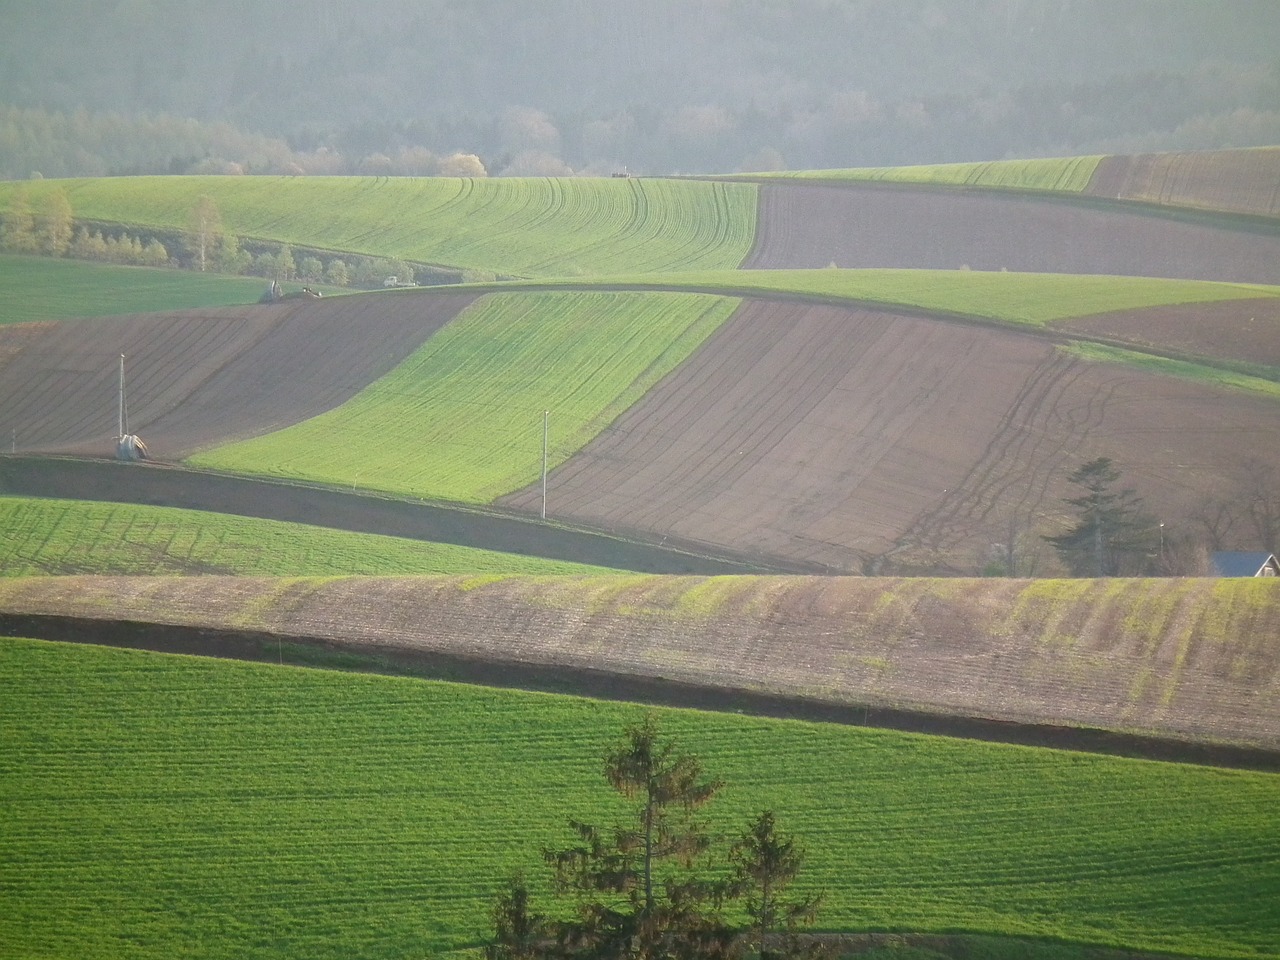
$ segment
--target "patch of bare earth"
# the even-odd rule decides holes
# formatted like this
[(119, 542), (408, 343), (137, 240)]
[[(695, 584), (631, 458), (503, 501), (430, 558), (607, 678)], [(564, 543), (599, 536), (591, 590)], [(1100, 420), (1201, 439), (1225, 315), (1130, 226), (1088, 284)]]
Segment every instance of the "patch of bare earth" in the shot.
[(18, 452), (53, 452), (111, 456), (117, 428), (119, 355), (126, 354), (128, 427), (143, 437), (153, 457), (174, 460), (203, 447), (273, 431), (330, 410), (390, 370), (473, 300), (469, 295), (420, 296), (370, 295), (295, 300), (277, 304), (121, 316), (46, 325), (0, 360), (0, 405), (16, 432), (13, 440)]
[(1117, 339), (1197, 356), (1280, 367), (1280, 297), (1212, 303), (1172, 305), (1102, 314), (1065, 321), (1054, 325), (1056, 329)]
[(1124, 199), (1268, 217), (1280, 217), (1280, 146), (1262, 148), (1104, 157), (1096, 169), (1086, 192), (1097, 197)]
[(914, 710), (1007, 722), (1120, 730), (1152, 736), (1280, 748), (1280, 581), (1162, 580), (1037, 581), (763, 577), (623, 577), (510, 579), (480, 584), (465, 578), (355, 578), (311, 581), (240, 578), (42, 578), (0, 582), (0, 621), (8, 632), (33, 615), (81, 618), (82, 639), (93, 640), (94, 623), (197, 627), (198, 652), (237, 655), (234, 645), (220, 650), (218, 635), (301, 638), (340, 649), (436, 664), (488, 664), (499, 681), (520, 686), (522, 675), (572, 675), (602, 694), (637, 681), (683, 685), (730, 709), (734, 697), (777, 696), (800, 702)]
[(1280, 238), (1120, 211), (1101, 210), (1057, 200), (992, 193), (862, 184), (831, 185), (772, 183), (762, 185), (756, 241), (745, 268), (823, 268), (833, 263), (842, 268), (913, 268), (1124, 275), (1280, 284)]
[[(975, 571), (1011, 533), (1029, 541), (1066, 525), (1067, 474), (1087, 459), (1109, 455), (1160, 518), (1174, 527), (1209, 494), (1222, 494), (1241, 459), (1260, 456), (1280, 470), (1275, 403), (1118, 365), (1079, 362), (1034, 336), (830, 306), (748, 300), (687, 362), (548, 478), (548, 514), (580, 523), (724, 546), (737, 552), (821, 564), (834, 571)], [(539, 510), (541, 489), (532, 486), (500, 501), (525, 512)]]

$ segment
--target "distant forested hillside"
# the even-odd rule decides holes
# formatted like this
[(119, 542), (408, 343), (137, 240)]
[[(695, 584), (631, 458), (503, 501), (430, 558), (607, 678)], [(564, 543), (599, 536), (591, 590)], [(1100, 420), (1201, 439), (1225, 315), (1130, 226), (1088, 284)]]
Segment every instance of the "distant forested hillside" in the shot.
[(304, 7), (281, 0), (120, 0), (61, 0), (53, 4), (9, 0), (0, 37), (0, 103), (15, 108), (0, 112), (0, 177), (159, 172), (479, 172), (470, 155), (491, 175), (609, 172), (622, 166), (647, 173), (848, 166), (1255, 145), (1280, 141), (1280, 5), (1271, 0), (830, 0), (657, 0), (631, 4), (602, 0), (340, 0)]

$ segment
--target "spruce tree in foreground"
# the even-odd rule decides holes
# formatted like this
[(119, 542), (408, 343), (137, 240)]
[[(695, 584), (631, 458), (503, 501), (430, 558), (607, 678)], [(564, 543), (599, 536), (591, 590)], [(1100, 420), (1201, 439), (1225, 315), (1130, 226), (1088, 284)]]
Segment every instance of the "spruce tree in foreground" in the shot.
[[(538, 957), (644, 960), (740, 957), (746, 955), (776, 930), (792, 932), (800, 921), (813, 919), (819, 898), (787, 901), (781, 895), (799, 871), (802, 855), (793, 841), (776, 833), (773, 812), (763, 812), (731, 850), (727, 869), (713, 858), (714, 837), (696, 814), (721, 790), (722, 783), (705, 777), (699, 758), (679, 752), (677, 744), (660, 736), (655, 719), (651, 716), (626, 730), (623, 742), (605, 756), (604, 776), (612, 788), (635, 803), (625, 823), (605, 828), (571, 819), (575, 843), (565, 849), (544, 851), (544, 861), (552, 868), (556, 890), (574, 899), (574, 915), (570, 920), (553, 921), (531, 911), (528, 889), (521, 878), (512, 879), (498, 897), (493, 912), (495, 936), (486, 949), (488, 960), (528, 960)], [(753, 931), (747, 937), (725, 920), (724, 908), (745, 897)], [(797, 955), (795, 939), (789, 937), (784, 950), (761, 954), (772, 958)]]

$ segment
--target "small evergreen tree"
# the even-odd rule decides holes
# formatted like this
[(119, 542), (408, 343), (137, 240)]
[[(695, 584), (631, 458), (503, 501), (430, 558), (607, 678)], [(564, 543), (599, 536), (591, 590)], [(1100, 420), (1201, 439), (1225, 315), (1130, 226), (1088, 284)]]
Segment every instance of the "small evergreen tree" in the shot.
[(1064, 502), (1076, 508), (1080, 519), (1065, 533), (1043, 538), (1053, 546), (1073, 576), (1091, 576), (1100, 577), (1142, 573), (1148, 566), (1148, 555), (1157, 550), (1158, 526), (1154, 518), (1142, 510), (1142, 500), (1132, 488), (1126, 488), (1116, 492), (1112, 488), (1121, 475), (1109, 458), (1101, 457), (1083, 464), (1067, 478), (1085, 491), (1080, 496), (1064, 498)]
[[(626, 729), (623, 742), (605, 756), (604, 776), (612, 788), (634, 803), (623, 823), (605, 829), (573, 819), (569, 821), (577, 843), (564, 849), (543, 851), (544, 860), (553, 870), (557, 891), (574, 896), (576, 909), (572, 919), (555, 921), (532, 911), (523, 878), (516, 877), (499, 893), (493, 909), (494, 937), (484, 952), (489, 960), (524, 960), (528, 958), (658, 960), (707, 960), (741, 956), (748, 946), (763, 944), (776, 930), (787, 934), (785, 950), (763, 955), (795, 957), (803, 954), (794, 935), (796, 924), (813, 918), (820, 898), (784, 899), (784, 892), (798, 873), (803, 855), (794, 841), (777, 832), (772, 811), (762, 814), (730, 851), (729, 869), (716, 869), (711, 856), (713, 837), (695, 815), (718, 794), (722, 783), (705, 778), (700, 761), (660, 735), (651, 715), (641, 723)], [(729, 901), (744, 897), (752, 931), (746, 939), (723, 919), (722, 909)]]
[[(773, 811), (763, 811), (733, 847), (729, 856), (734, 868), (733, 892), (745, 897), (745, 906), (750, 922), (749, 946), (763, 960), (791, 957), (803, 952), (795, 941), (794, 932), (799, 923), (813, 921), (821, 902), (821, 895), (786, 900), (785, 892), (798, 875), (803, 859), (803, 853), (794, 840), (778, 832)], [(783, 950), (770, 949), (770, 939), (777, 930), (786, 933), (787, 941)]]
[(712, 957), (727, 954), (735, 934), (720, 920), (719, 907), (726, 891), (722, 883), (703, 878), (696, 869), (711, 846), (711, 835), (692, 815), (715, 796), (722, 784), (704, 778), (698, 758), (680, 753), (675, 743), (659, 738), (655, 719), (650, 715), (640, 724), (627, 729), (625, 742), (605, 757), (605, 778), (616, 791), (637, 803), (627, 824), (605, 830), (579, 821), (570, 821), (579, 843), (563, 850), (543, 853), (554, 870), (557, 889), (578, 896), (578, 920), (560, 925), (560, 947), (569, 956), (612, 956), (649, 960), (671, 956)]

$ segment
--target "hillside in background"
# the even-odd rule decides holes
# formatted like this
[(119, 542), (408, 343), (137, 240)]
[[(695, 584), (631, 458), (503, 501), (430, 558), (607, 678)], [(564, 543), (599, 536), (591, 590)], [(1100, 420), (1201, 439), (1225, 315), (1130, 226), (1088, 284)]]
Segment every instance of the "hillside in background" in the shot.
[(21, 5), (7, 12), (0, 52), (0, 174), (6, 177), (208, 172), (438, 173), (453, 154), (473, 155), (490, 175), (607, 172), (623, 167), (646, 174), (837, 167), (1260, 145), (1280, 141), (1280, 82), (1275, 54), (1280, 12), (1270, 0), (1237, 0), (1222, 6), (1191, 0), (981, 0), (977, 2), (808, 0), (779, 4), (757, 0), (657, 0), (635, 8), (601, 0), (549, 0), (534, 7), (511, 0), (334, 2), (304, 15), (286, 2), (204, 4), (190, 0), (139, 0), (109, 5), (73, 0), (50, 6)]

